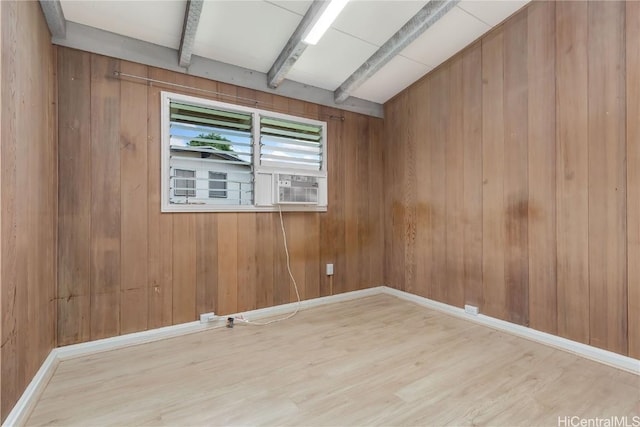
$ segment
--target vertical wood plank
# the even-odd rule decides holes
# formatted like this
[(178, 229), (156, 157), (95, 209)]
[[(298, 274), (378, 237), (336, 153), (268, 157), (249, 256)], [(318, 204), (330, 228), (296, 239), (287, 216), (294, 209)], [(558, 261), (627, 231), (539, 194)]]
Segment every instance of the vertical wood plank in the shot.
[(640, 115), (640, 2), (626, 2), (626, 73), (627, 91), (626, 95), (627, 109), (626, 125), (627, 149), (627, 240), (628, 296), (628, 356), (640, 359), (640, 264), (637, 260), (640, 260), (640, 123), (638, 119)]
[(385, 255), (385, 283), (397, 289), (406, 290), (405, 280), (404, 228), (405, 207), (403, 203), (403, 197), (402, 186), (404, 182), (404, 154), (405, 144), (403, 140), (406, 128), (403, 129), (401, 117), (404, 117), (407, 102), (410, 92), (404, 91), (385, 105), (385, 117), (387, 117), (385, 129), (385, 140), (384, 151), (386, 160), (384, 164), (385, 170), (385, 202), (386, 206), (385, 217)]
[(121, 228), (120, 184), (120, 150), (119, 135), (120, 81), (112, 77), (119, 67), (119, 61), (96, 55), (91, 55), (91, 215), (91, 340), (118, 335), (120, 331), (120, 280), (121, 258), (120, 248)]
[[(15, 220), (14, 224), (16, 268), (15, 283), (16, 305), (14, 309), (17, 339), (15, 350), (19, 362), (15, 367), (18, 374), (15, 386), (18, 393), (27, 383), (33, 357), (29, 350), (32, 345), (29, 333), (35, 335), (34, 308), (37, 299), (32, 297), (35, 290), (33, 281), (36, 274), (31, 273), (31, 263), (34, 257), (33, 245), (29, 245), (32, 232), (37, 231), (34, 219), (38, 214), (38, 206), (34, 198), (37, 189), (34, 180), (30, 179), (29, 171), (39, 170), (37, 158), (37, 148), (32, 145), (34, 141), (40, 139), (37, 130), (27, 118), (27, 114), (32, 115), (37, 121), (40, 111), (28, 112), (24, 109), (37, 93), (33, 91), (36, 82), (32, 82), (20, 75), (16, 83), (15, 106), (15, 124), (16, 132), (13, 139), (10, 143), (15, 144), (14, 173), (16, 186), (13, 190), (15, 203)], [(17, 70), (24, 66), (31, 69), (33, 60), (27, 56), (31, 49), (24, 51), (17, 49), (14, 58)], [(25, 5), (18, 3), (17, 14), (18, 22), (24, 19)], [(18, 24), (17, 41), (24, 37)], [(24, 138), (25, 142), (20, 141)]]
[(482, 140), (483, 178), (483, 303), (481, 310), (485, 314), (502, 319), (507, 319), (507, 301), (505, 277), (505, 231), (504, 224), (505, 218), (503, 201), (504, 187), (504, 128), (503, 79), (503, 29), (498, 29), (484, 38), (482, 44), (482, 66), (483, 88), (482, 96), (483, 120)]
[[(32, 145), (34, 140), (40, 139), (37, 133), (37, 127), (32, 127), (25, 120), (24, 101), (32, 99), (34, 95), (32, 82), (27, 82), (25, 78), (20, 78), (17, 84), (17, 92), (16, 97), (23, 102), (16, 102), (16, 130), (15, 139), (11, 142), (15, 144), (15, 206), (16, 212), (15, 223), (15, 230), (16, 274), (15, 279), (17, 308), (16, 313), (16, 330), (18, 335), (17, 346), (17, 357), (21, 362), (16, 367), (18, 374), (17, 390), (21, 390), (28, 381), (27, 377), (30, 370), (33, 357), (29, 354), (28, 349), (31, 345), (30, 338), (27, 334), (35, 332), (34, 315), (34, 305), (35, 299), (30, 298), (35, 290), (31, 270), (31, 263), (34, 257), (33, 245), (29, 245), (30, 233), (35, 230), (36, 224), (33, 220), (38, 210), (37, 202), (33, 198), (37, 190), (34, 180), (30, 179), (30, 170), (39, 170), (37, 158), (34, 154), (38, 150)], [(28, 64), (32, 61), (25, 57), (25, 52), (18, 50), (15, 55), (17, 67)], [(20, 20), (25, 12), (24, 5), (20, 4), (17, 11)], [(30, 208), (34, 210), (35, 214), (28, 215)], [(22, 34), (18, 33), (18, 39), (23, 38)], [(21, 138), (26, 138), (26, 143), (21, 142)]]
[(445, 303), (460, 307), (464, 307), (464, 238), (463, 229), (464, 179), (463, 167), (464, 163), (463, 118), (463, 56), (458, 56), (450, 61), (449, 101), (449, 109), (448, 136), (445, 148), (445, 172), (446, 194), (445, 205), (446, 261), (445, 270), (446, 284)]
[[(21, 386), (21, 372), (24, 372), (24, 364), (20, 363), (19, 347), (21, 339), (20, 311), (26, 302), (21, 300), (18, 289), (17, 218), (19, 214), (17, 203), (17, 143), (18, 135), (22, 130), (18, 121), (19, 107), (15, 101), (9, 102), (9, 96), (13, 100), (19, 94), (20, 76), (18, 72), (19, 63), (16, 54), (18, 23), (18, 3), (4, 2), (1, 9), (3, 58), (1, 62), (3, 78), (1, 90), (2, 98), (2, 115), (0, 147), (0, 180), (3, 186), (0, 190), (2, 223), (0, 233), (0, 250), (2, 263), (0, 267), (0, 291), (1, 341), (0, 354), (2, 369), (0, 377), (0, 385), (2, 389), (2, 399), (0, 407), (0, 416), (5, 417), (19, 398)], [(10, 50), (4, 47), (11, 46)]]
[(384, 124), (383, 120), (375, 118), (369, 118), (369, 165), (368, 169), (369, 181), (369, 215), (367, 224), (369, 225), (370, 229), (372, 253), (369, 260), (370, 277), (369, 286), (375, 286), (379, 284), (387, 284), (384, 280), (384, 263), (386, 258), (384, 255), (385, 244), (384, 237), (384, 219), (386, 202), (384, 180)]
[(334, 141), (334, 148), (332, 160), (333, 180), (333, 186), (334, 198), (331, 221), (333, 221), (333, 231), (335, 234), (331, 242), (333, 246), (333, 254), (334, 274), (332, 277), (332, 284), (333, 294), (344, 292), (346, 289), (347, 279), (346, 240), (346, 223), (345, 225), (346, 213), (345, 196), (347, 188), (347, 169), (349, 166), (349, 162), (346, 157), (347, 149), (351, 142), (347, 137), (347, 128), (350, 124), (347, 121), (347, 114), (343, 111), (337, 111), (333, 118), (330, 119), (329, 126), (335, 126)]
[(527, 9), (510, 18), (504, 25), (504, 160), (504, 191), (503, 200), (505, 212), (505, 275), (507, 320), (520, 324), (529, 325), (528, 303), (529, 279), (528, 268), (528, 170), (527, 152), (528, 120), (527, 41)]
[[(2, 62), (0, 62), (0, 343), (5, 342), (5, 338), (3, 325), (4, 321), (3, 312), (4, 312), (3, 299), (4, 292), (2, 284), (4, 283), (3, 268), (3, 246), (1, 242), (2, 233), (4, 229), (2, 218), (2, 212), (5, 207), (3, 203), (2, 179), (3, 173), (2, 153), (3, 149), (2, 142), (6, 139), (2, 129), (6, 126), (3, 120), (3, 109), (2, 98), (4, 89), (3, 84), (4, 80), (2, 79), (3, 71)], [(2, 363), (3, 360), (1, 346), (0, 348), (0, 422), (3, 422), (5, 418), (4, 414), (3, 397), (3, 383), (2, 378), (4, 374)], [(3, 13), (3, 6), (0, 2), (0, 25), (8, 26), (6, 23), (2, 25)], [(0, 28), (0, 49), (3, 49), (3, 35), (2, 28)]]
[[(173, 272), (173, 214), (161, 214), (161, 159), (161, 139), (160, 88), (156, 86), (149, 86), (147, 94), (148, 125), (147, 148), (148, 174), (147, 178), (148, 192), (148, 224), (147, 228), (148, 250), (148, 328), (155, 328), (172, 325), (173, 305), (172, 278)], [(149, 77), (158, 80), (165, 78), (163, 71), (153, 68), (149, 68)]]
[[(416, 215), (415, 219), (416, 251), (416, 276), (418, 280), (414, 288), (407, 287), (405, 291), (419, 294), (426, 297), (432, 297), (434, 293), (432, 284), (434, 267), (432, 260), (433, 248), (433, 210), (430, 197), (432, 177), (430, 165), (433, 142), (432, 134), (433, 130), (430, 119), (432, 113), (433, 103), (429, 101), (430, 97), (431, 79), (426, 78), (414, 85), (408, 97), (410, 108), (407, 117), (410, 122), (404, 123), (402, 118), (404, 114), (400, 111), (390, 120), (398, 120), (401, 127), (410, 128), (414, 135), (422, 135), (417, 146), (413, 161), (422, 167), (417, 168), (417, 178), (420, 183), (416, 188)], [(395, 191), (401, 191), (402, 182), (399, 182)]]
[(217, 277), (220, 266), (218, 264), (218, 252), (217, 215), (205, 214), (196, 214), (196, 314), (199, 315), (204, 313), (215, 312), (216, 308), (217, 294)]
[(536, 2), (528, 8), (528, 83), (529, 87), (528, 102), (528, 166), (529, 198), (528, 208), (529, 276), (529, 321), (532, 328), (553, 334), (557, 333), (556, 242), (556, 183), (556, 145), (555, 134), (556, 100), (555, 85), (549, 83), (555, 80), (555, 2)]
[[(287, 213), (283, 212), (269, 215), (271, 222), (269, 228), (273, 234), (271, 251), (273, 255), (273, 304), (278, 305), (290, 302), (290, 280), (287, 269), (285, 249), (282, 230), (282, 225), (287, 230), (291, 230), (287, 216)], [(282, 215), (282, 222), (279, 216)]]
[[(23, 233), (30, 247), (27, 276), (29, 283), (29, 330), (25, 337), (26, 341), (25, 351), (28, 362), (23, 387), (27, 386), (53, 348), (56, 346), (56, 302), (57, 256), (57, 127), (55, 109), (56, 101), (55, 82), (57, 65), (55, 50), (51, 45), (46, 23), (39, 9), (31, 4), (21, 6), (27, 10), (26, 17), (35, 25), (21, 30), (38, 38), (33, 47), (33, 53), (24, 54), (32, 63), (31, 67), (39, 76), (31, 81), (25, 80), (30, 89), (29, 98), (37, 101), (23, 106), (28, 113), (22, 114), (24, 127), (33, 129), (30, 147), (30, 162), (27, 167), (27, 173), (32, 177), (30, 203), (30, 219), (31, 225), (29, 233)], [(34, 170), (38, 171), (40, 178), (34, 180)]]
[(239, 246), (238, 239), (238, 213), (220, 213), (217, 218), (218, 230), (218, 265), (225, 268), (218, 268), (218, 295), (216, 312), (221, 315), (236, 313), (238, 310), (237, 289), (238, 291), (238, 250)]
[(90, 270), (91, 196), (91, 112), (90, 87), (91, 81), (90, 54), (70, 49), (59, 49), (58, 54), (58, 104), (64, 107), (58, 109), (58, 156), (59, 170), (58, 177), (60, 189), (58, 199), (58, 261), (57, 340), (59, 346), (88, 341), (90, 337)]
[(57, 104), (57, 47), (50, 45), (50, 35), (46, 21), (37, 7), (30, 6), (32, 14), (38, 17), (38, 33), (40, 44), (39, 50), (44, 53), (36, 57), (40, 60), (40, 71), (46, 73), (42, 80), (40, 89), (46, 100), (46, 125), (41, 126), (42, 138), (48, 142), (44, 148), (39, 145), (37, 150), (43, 154), (41, 171), (49, 179), (41, 181), (40, 192), (39, 196), (43, 202), (43, 211), (39, 221), (39, 227), (35, 231), (46, 243), (38, 245), (40, 256), (33, 268), (38, 269), (40, 274), (37, 280), (38, 287), (36, 294), (39, 299), (38, 304), (40, 308), (35, 311), (38, 319), (38, 341), (33, 376), (40, 367), (53, 348), (57, 348), (57, 281), (58, 197), (59, 188), (58, 181), (58, 141)]
[(349, 160), (349, 166), (345, 165), (344, 174), (345, 185), (343, 202), (344, 206), (344, 215), (343, 219), (344, 229), (344, 249), (343, 262), (338, 265), (339, 277), (343, 277), (338, 282), (338, 288), (342, 292), (356, 290), (360, 280), (359, 252), (358, 235), (358, 198), (360, 191), (357, 184), (359, 178), (358, 139), (358, 117), (352, 113), (344, 112), (345, 118), (343, 130), (343, 144), (345, 148), (344, 156)]
[(370, 195), (362, 189), (368, 188), (368, 184), (371, 174), (369, 170), (369, 152), (373, 151), (369, 139), (369, 122), (366, 116), (358, 114), (356, 117), (356, 137), (354, 141), (356, 148), (355, 169), (357, 178), (349, 184), (354, 188), (359, 190), (356, 195), (356, 215), (349, 223), (353, 225), (356, 229), (357, 237), (356, 260), (358, 267), (358, 277), (356, 282), (352, 285), (354, 289), (363, 289), (370, 286), (370, 276), (369, 261), (372, 257), (371, 238), (372, 231), (368, 213), (369, 213)]
[(589, 49), (588, 53), (589, 107), (589, 269), (590, 291), (590, 344), (623, 354), (627, 353), (627, 317), (626, 212), (626, 173), (625, 110), (624, 2), (589, 2)]
[(197, 269), (196, 246), (196, 231), (195, 218), (197, 214), (187, 213), (182, 213), (173, 215), (173, 255), (172, 318), (173, 324), (183, 323), (192, 321), (196, 319), (196, 277)]
[(431, 77), (430, 86), (429, 124), (432, 130), (429, 134), (432, 139), (427, 143), (430, 147), (430, 164), (431, 182), (429, 198), (431, 209), (431, 227), (433, 242), (431, 263), (432, 267), (432, 280), (430, 284), (433, 298), (442, 302), (446, 301), (448, 284), (446, 272), (446, 185), (445, 148), (448, 141), (448, 127), (449, 119), (448, 114), (450, 102), (449, 94), (450, 64), (446, 64), (436, 70)]
[[(256, 280), (257, 276), (256, 271), (256, 266), (260, 255), (257, 251), (257, 245), (256, 236), (257, 232), (256, 217), (257, 213), (241, 213), (237, 215), (237, 238), (238, 242), (237, 249), (237, 311), (247, 311), (257, 308), (256, 296), (258, 284)], [(305, 236), (303, 232), (300, 237)]]
[(589, 254), (588, 223), (588, 149), (587, 44), (587, 2), (556, 2), (556, 130), (557, 140), (556, 149), (557, 184), (556, 194), (557, 216), (557, 300), (558, 332), (560, 336), (584, 343), (589, 343), (589, 287), (588, 258)]
[[(120, 136), (121, 224), (121, 280), (120, 284), (121, 300), (121, 333), (130, 333), (147, 329), (148, 321), (148, 237), (147, 138), (147, 85), (138, 81), (123, 79), (120, 86)], [(122, 61), (120, 66), (123, 73), (141, 76), (147, 76), (147, 66)]]
[(309, 212), (305, 214), (304, 221), (305, 249), (306, 254), (303, 273), (305, 278), (305, 299), (319, 298), (320, 294), (320, 285), (321, 275), (325, 270), (321, 268), (320, 245), (320, 213), (315, 213)]
[(256, 250), (258, 258), (256, 269), (256, 281), (258, 287), (256, 291), (256, 308), (268, 307), (273, 305), (274, 273), (274, 256), (273, 252), (275, 235), (275, 230), (272, 226), (272, 214), (262, 213), (257, 215), (256, 220)]
[(482, 122), (482, 48), (482, 43), (477, 43), (463, 53), (463, 139), (464, 161), (463, 165), (464, 187), (463, 209), (464, 213), (464, 293), (464, 303), (478, 307), (482, 306), (483, 282), (482, 276), (483, 272), (482, 234), (483, 214), (483, 205)]
[(418, 122), (417, 115), (421, 113), (414, 107), (416, 101), (414, 97), (404, 97), (404, 111), (408, 117), (396, 116), (395, 119), (400, 121), (399, 125), (403, 132), (392, 137), (405, 146), (400, 154), (404, 156), (402, 160), (402, 171), (401, 184), (397, 190), (402, 197), (403, 229), (402, 241), (404, 245), (404, 259), (401, 265), (405, 268), (404, 279), (404, 290), (408, 292), (415, 292), (425, 286), (417, 275), (416, 244), (417, 240), (416, 235), (417, 206), (416, 195), (417, 186), (416, 165), (416, 149), (418, 133), (414, 126), (408, 124)]
[[(305, 217), (306, 213), (291, 212), (283, 214), (287, 219), (288, 228), (287, 231), (287, 241), (290, 259), (291, 272), (298, 288), (298, 292), (301, 299), (306, 299), (306, 278), (305, 265), (308, 261), (306, 251), (306, 242), (308, 237), (305, 232)], [(293, 282), (287, 272), (289, 296), (287, 302), (292, 302), (297, 301), (296, 291)]]

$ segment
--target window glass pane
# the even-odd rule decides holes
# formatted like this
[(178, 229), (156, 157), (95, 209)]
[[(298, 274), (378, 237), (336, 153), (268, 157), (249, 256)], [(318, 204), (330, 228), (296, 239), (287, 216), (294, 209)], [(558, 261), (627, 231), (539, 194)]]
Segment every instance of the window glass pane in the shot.
[(321, 126), (262, 116), (260, 120), (260, 164), (267, 166), (277, 166), (316, 170), (322, 170), (323, 166), (323, 134)]
[[(253, 155), (252, 114), (218, 108), (190, 105), (184, 102), (170, 102), (170, 165), (175, 168), (184, 168), (195, 169), (195, 190), (192, 191), (194, 200), (189, 202), (202, 204), (253, 205)], [(185, 203), (182, 199), (174, 203)]]
[[(196, 197), (195, 187), (195, 171), (191, 170), (175, 169), (174, 190), (175, 196), (190, 197)], [(179, 178), (188, 178), (186, 179), (177, 179)]]
[(213, 172), (209, 171), (209, 198), (227, 198), (227, 174), (225, 173)]

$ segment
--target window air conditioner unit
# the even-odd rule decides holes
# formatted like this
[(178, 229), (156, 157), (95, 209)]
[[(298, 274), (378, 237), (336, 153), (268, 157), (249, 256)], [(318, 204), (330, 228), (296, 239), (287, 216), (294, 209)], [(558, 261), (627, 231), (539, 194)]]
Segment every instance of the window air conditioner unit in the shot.
[(320, 200), (319, 193), (319, 176), (287, 174), (280, 174), (276, 173), (274, 176), (275, 189), (274, 194), (276, 204), (303, 205), (318, 205)]

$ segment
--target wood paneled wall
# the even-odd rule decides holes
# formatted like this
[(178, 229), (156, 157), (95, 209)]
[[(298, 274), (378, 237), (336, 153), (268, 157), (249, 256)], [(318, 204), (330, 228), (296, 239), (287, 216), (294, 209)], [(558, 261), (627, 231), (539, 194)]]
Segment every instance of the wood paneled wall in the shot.
[(0, 420), (4, 420), (55, 344), (55, 314), (57, 191), (57, 169), (55, 98), (55, 58), (49, 32), (38, 2), (30, 1), (1, 1), (0, 6), (1, 71), (0, 124), (1, 134), (0, 157), (0, 353)]
[[(191, 321), (201, 313), (213, 311), (224, 314), (287, 303), (296, 299), (287, 271), (278, 213), (160, 213), (160, 91), (165, 90), (243, 104), (252, 99), (262, 108), (328, 121), (329, 212), (325, 213), (284, 213), (293, 273), (304, 299), (383, 284), (383, 183), (382, 120), (242, 88), (66, 48), (58, 48), (59, 134), (59, 194), (58, 345), (64, 345)], [(225, 94), (187, 90), (113, 76), (115, 71)], [(333, 262), (336, 272), (331, 283), (323, 265)]]
[(456, 306), (479, 305), (481, 313), (634, 357), (640, 357), (640, 128), (640, 5), (636, 2), (577, 2), (534, 2), (385, 105), (385, 283)]

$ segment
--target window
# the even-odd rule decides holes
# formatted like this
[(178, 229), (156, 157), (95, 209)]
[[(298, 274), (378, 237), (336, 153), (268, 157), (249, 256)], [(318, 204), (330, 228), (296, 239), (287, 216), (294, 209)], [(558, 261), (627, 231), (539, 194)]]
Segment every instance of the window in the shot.
[[(167, 212), (192, 211), (273, 211), (278, 209), (278, 203), (296, 203), (292, 210), (326, 211), (327, 202), (326, 123), (309, 119), (187, 96), (162, 92), (162, 211)], [(312, 181), (317, 184), (317, 197), (303, 199), (295, 198), (283, 200), (278, 195), (283, 191), (277, 178), (280, 174), (288, 174), (295, 178), (286, 182), (304, 183)]]
[(209, 198), (227, 198), (227, 191), (226, 193), (227, 185), (227, 173), (213, 172), (209, 171)]
[[(175, 177), (174, 181), (175, 185), (174, 189), (174, 193), (176, 197), (196, 197), (195, 184), (195, 171), (191, 170), (179, 169), (174, 169), (175, 173)], [(180, 178), (187, 178), (185, 179), (178, 179)]]
[(261, 131), (260, 148), (260, 165), (294, 167), (321, 171), (323, 165), (322, 126), (298, 123), (291, 121), (261, 116), (260, 121)]

